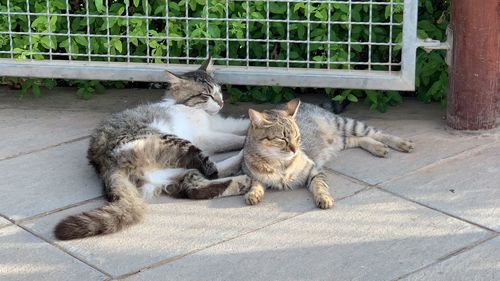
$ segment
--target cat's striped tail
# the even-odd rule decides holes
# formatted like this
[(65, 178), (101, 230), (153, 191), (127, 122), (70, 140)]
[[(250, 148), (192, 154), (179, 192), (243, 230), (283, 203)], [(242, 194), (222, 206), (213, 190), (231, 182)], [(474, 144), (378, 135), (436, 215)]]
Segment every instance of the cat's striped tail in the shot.
[(109, 178), (112, 189), (116, 196), (117, 200), (109, 203), (102, 207), (76, 215), (69, 216), (58, 223), (54, 231), (56, 238), (63, 240), (75, 239), (93, 236), (101, 234), (108, 234), (116, 232), (128, 226), (132, 225), (141, 221), (145, 213), (146, 209), (145, 203), (139, 194), (136, 188), (130, 181), (127, 175), (121, 172), (114, 172)]

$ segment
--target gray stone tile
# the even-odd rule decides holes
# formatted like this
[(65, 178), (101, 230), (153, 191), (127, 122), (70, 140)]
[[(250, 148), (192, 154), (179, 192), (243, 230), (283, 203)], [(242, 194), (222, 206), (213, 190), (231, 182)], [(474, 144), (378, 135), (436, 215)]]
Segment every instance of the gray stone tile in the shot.
[(7, 220), (7, 219), (0, 217), (0, 228), (11, 224), (10, 221)]
[(1, 98), (0, 108), (8, 108), (27, 109), (32, 110), (36, 109), (70, 111), (88, 111), (108, 113), (120, 111), (140, 104), (157, 101), (163, 96), (163, 90), (143, 89), (109, 89), (103, 94), (95, 94), (90, 100), (84, 100), (75, 96), (77, 88), (65, 87), (60, 87), (53, 90), (43, 90), (41, 97), (35, 97), (31, 95), (27, 95), (21, 99), (18, 98), (18, 91), (14, 91), (0, 87), (0, 100)]
[(500, 259), (499, 255), (500, 251), (500, 237), (495, 238), (477, 246), (472, 249), (452, 257), (442, 262), (411, 275), (402, 280), (422, 280), (445, 281), (449, 280), (460, 281), (489, 281), (500, 280)]
[(327, 164), (327, 167), (345, 174), (372, 184), (376, 184), (402, 175), (433, 163), (440, 160), (477, 147), (484, 144), (490, 143), (495, 141), (495, 137), (456, 136), (445, 131), (434, 130), (430, 132), (420, 134), (412, 137), (416, 147), (412, 153), (402, 153), (397, 151), (391, 150), (387, 158), (378, 158), (359, 148), (346, 150), (340, 153), (334, 160)]
[(383, 184), (382, 187), (404, 196), (438, 209), (466, 219), (484, 226), (500, 231), (500, 144), (496, 144), (481, 151), (468, 155), (427, 168), (405, 177)]
[(39, 152), (25, 155), (6, 160), (0, 162), (0, 171), (2, 171), (2, 180), (0, 184), (0, 194), (2, 194), (2, 202), (0, 206), (0, 213), (10, 218), (17, 220), (35, 215), (96, 197), (101, 195), (101, 184), (86, 158), (86, 152), (88, 144), (88, 139), (59, 146)]
[(74, 258), (16, 226), (11, 226), (0, 229), (0, 279), (12, 281), (19, 280), (44, 280), (48, 281), (57, 280), (65, 281), (74, 280), (103, 280), (107, 277), (105, 275)]
[(131, 280), (157, 280), (166, 276), (174, 280), (266, 280), (270, 278), (274, 280), (389, 280), (430, 264), (448, 253), (489, 236), (489, 232), (377, 190), (370, 190), (340, 201), (334, 209), (313, 211), (270, 226), (157, 267), (132, 275)]
[(442, 120), (446, 115), (446, 108), (437, 103), (424, 103), (408, 97), (404, 101), (403, 103), (393, 107), (388, 107), (387, 112), (383, 113), (375, 110), (371, 110), (363, 103), (352, 103), (347, 106), (345, 113), (341, 114), (343, 115), (355, 118), (370, 119), (401, 120)]
[(417, 135), (430, 132), (436, 132), (440, 133), (446, 130), (446, 126), (445, 121), (441, 119), (433, 120), (398, 120), (376, 119), (367, 119), (363, 121), (367, 124), (385, 132), (394, 135), (405, 138), (412, 138)]
[(78, 112), (58, 111), (51, 111), (37, 110), (35, 106), (32, 110), (14, 109), (0, 109), (0, 135), (5, 137), (0, 138), (0, 160), (61, 143), (71, 140), (89, 135), (96, 124), (107, 114), (101, 113)]
[[(174, 258), (219, 242), (235, 237), (252, 230), (296, 215), (307, 211), (316, 209), (310, 194), (304, 189), (287, 192), (267, 192), (263, 202), (256, 206), (246, 206), (242, 196), (203, 201), (194, 201), (160, 197), (149, 205), (150, 210), (144, 223), (115, 234), (72, 241), (56, 242), (62, 247), (115, 276), (139, 270), (144, 267), (167, 259)], [(52, 233), (54, 225), (65, 216), (94, 208), (103, 204), (101, 201), (50, 215), (24, 224), (27, 227), (49, 239), (54, 239)], [(329, 177), (336, 182), (332, 183), (335, 196), (340, 197), (349, 195), (363, 187), (336, 175)]]

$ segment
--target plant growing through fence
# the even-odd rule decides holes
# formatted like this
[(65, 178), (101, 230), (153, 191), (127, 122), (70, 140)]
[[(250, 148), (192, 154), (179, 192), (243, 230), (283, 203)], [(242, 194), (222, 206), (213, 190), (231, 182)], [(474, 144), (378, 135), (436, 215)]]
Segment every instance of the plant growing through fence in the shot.
[[(229, 1), (226, 12), (226, 1), (208, 0), (208, 10), (205, 0), (168, 1), (168, 15), (180, 17), (187, 15), (193, 17), (225, 18), (241, 18), (242, 20), (230, 21), (228, 28), (225, 21), (198, 21), (168, 20), (115, 17), (89, 17), (71, 17), (69, 24), (66, 16), (40, 16), (10, 15), (11, 27), (6, 14), (0, 14), (0, 32), (32, 30), (31, 43), (28, 35), (17, 35), (12, 38), (15, 59), (43, 59), (48, 57), (39, 52), (72, 53), (71, 60), (88, 59), (87, 54), (102, 54), (142, 56), (149, 55), (152, 62), (161, 63), (168, 52), (170, 63), (186, 63), (185, 59), (174, 57), (185, 57), (189, 51), (189, 57), (206, 57), (207, 41), (195, 38), (226, 38), (244, 39), (248, 31), (250, 38), (262, 39), (269, 38), (286, 38), (286, 26), (281, 22), (270, 22), (269, 27), (262, 22), (249, 22), (247, 30), (246, 16), (251, 19), (266, 19), (268, 11), (270, 19), (283, 19), (287, 17), (287, 4), (283, 2), (269, 2), (269, 12), (265, 1), (250, 1), (248, 8), (245, 1)], [(326, 66), (329, 51), (332, 62), (347, 61), (349, 53), (346, 46), (341, 44), (295, 44), (279, 43), (268, 45), (255, 42), (231, 41), (226, 51), (226, 41), (214, 40), (208, 43), (211, 55), (215, 57), (225, 57), (227, 52), (231, 58), (245, 58), (247, 46), (251, 58), (266, 58), (268, 52), (272, 59), (283, 60), (288, 55), (290, 60), (299, 62), (290, 65), (294, 67), (305, 67), (304, 61), (309, 58), (313, 61), (326, 63), (311, 65), (320, 68)], [(50, 0), (48, 7), (50, 13), (65, 14), (67, 9), (72, 14), (108, 14), (117, 16), (134, 15), (146, 15), (165, 17), (167, 13), (166, 0), (81, 0)], [(289, 5), (290, 19), (298, 19), (309, 13), (312, 20), (324, 21), (309, 28), (310, 38), (315, 41), (343, 41), (348, 37), (349, 25), (344, 24), (331, 25), (332, 38), (328, 38), (327, 23), (329, 15), (331, 21), (347, 21), (349, 17), (349, 5), (341, 3), (315, 3), (295, 2)], [(419, 50), (417, 54), (416, 96), (424, 102), (435, 101), (445, 102), (447, 83), (447, 67), (444, 61), (444, 52), (426, 52)], [(445, 41), (445, 31), (448, 21), (449, 0), (419, 0), (418, 36), (424, 38), (429, 37)], [(391, 39), (387, 30), (378, 26), (373, 26), (371, 34), (367, 26), (353, 25), (351, 31), (351, 61), (367, 61), (368, 47), (354, 42), (367, 42), (370, 35), (372, 42), (402, 42), (402, 28), (394, 26)], [(316, 89), (339, 101), (348, 100), (355, 103), (362, 98), (374, 109), (385, 111), (388, 105), (400, 103), (402, 98), (398, 91), (370, 91), (347, 89)], [(278, 87), (255, 87), (227, 86), (231, 101), (279, 102), (291, 99), (298, 89)], [(372, 22), (384, 22), (392, 16), (394, 22), (401, 22), (403, 15), (402, 5), (393, 5), (392, 11), (389, 5), (372, 5)], [(78, 86), (77, 96), (88, 99), (95, 92), (100, 92), (112, 84), (93, 81), (76, 81), (71, 84)], [(40, 94), (40, 87), (52, 88), (56, 85), (53, 79), (25, 79), (21, 89), (21, 96), (31, 91), (35, 96)], [(368, 21), (370, 13), (368, 5), (352, 4), (351, 21)], [(308, 35), (307, 23), (290, 23), (290, 37), (299, 40), (306, 40)], [(372, 60), (389, 61), (389, 46), (372, 47)], [(36, 13), (47, 13), (47, 0), (30, 0), (30, 11)], [(22, 12), (27, 10), (25, 0), (10, 0), (10, 12)], [(10, 51), (9, 34), (1, 33), (0, 38), (0, 51)], [(120, 37), (87, 37), (86, 33), (106, 35), (109, 29), (109, 35), (125, 35), (138, 36), (127, 39)], [(398, 45), (391, 49), (392, 62), (398, 62), (401, 50)], [(373, 65), (373, 70), (387, 70), (390, 66)], [(7, 12), (6, 1), (1, 1), (0, 12)], [(330, 68), (347, 68), (347, 64), (331, 64)], [(286, 66), (285, 62), (272, 62), (270, 66)], [(183, 36), (191, 38), (187, 50)], [(130, 58), (131, 62), (144, 62), (143, 58)], [(126, 58), (111, 58), (111, 61), (126, 61)], [(38, 35), (49, 31), (60, 35)], [(68, 59), (68, 57), (54, 55), (53, 59)], [(353, 69), (366, 69), (366, 65), (359, 65)], [(266, 65), (262, 62), (252, 62), (252, 65)], [(166, 40), (167, 34), (178, 39)], [(94, 61), (108, 59), (92, 57)], [(74, 35), (68, 39), (67, 32)], [(0, 58), (8, 55), (0, 53)], [(398, 3), (403, 0), (391, 0)]]

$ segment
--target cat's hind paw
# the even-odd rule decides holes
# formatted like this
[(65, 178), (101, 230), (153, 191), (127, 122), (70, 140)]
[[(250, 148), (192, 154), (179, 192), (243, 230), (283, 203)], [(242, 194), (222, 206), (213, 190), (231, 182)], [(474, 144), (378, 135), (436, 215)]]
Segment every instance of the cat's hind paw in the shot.
[(382, 157), (384, 158), (388, 156), (389, 150), (388, 146), (382, 144), (380, 145), (375, 145), (370, 152), (374, 155), (378, 157)]
[(415, 147), (415, 145), (412, 141), (407, 139), (403, 139), (401, 142), (397, 143), (397, 145), (396, 149), (402, 152), (406, 152), (408, 153), (413, 151)]

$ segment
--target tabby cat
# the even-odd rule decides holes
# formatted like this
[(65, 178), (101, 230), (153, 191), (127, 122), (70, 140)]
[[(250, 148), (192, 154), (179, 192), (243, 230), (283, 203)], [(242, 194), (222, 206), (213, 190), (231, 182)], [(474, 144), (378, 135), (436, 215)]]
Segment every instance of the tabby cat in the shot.
[(248, 190), (250, 179), (244, 175), (213, 180), (219, 176), (225, 177), (240, 169), (242, 153), (216, 164), (211, 161), (208, 156), (218, 152), (240, 150), (244, 144), (248, 121), (243, 119), (225, 118), (215, 114), (224, 106), (220, 87), (210, 75), (213, 61), (209, 58), (199, 69), (179, 76), (166, 72), (170, 86), (161, 102), (141, 106), (118, 113), (103, 122), (95, 131), (91, 137), (87, 157), (102, 179), (108, 204), (98, 209), (65, 218), (55, 228), (55, 236), (61, 240), (80, 238), (101, 234), (112, 233), (138, 222), (143, 218), (146, 206), (144, 198), (163, 192), (173, 196), (198, 199), (237, 194), (242, 194)]
[(389, 153), (387, 146), (405, 152), (410, 152), (414, 146), (411, 141), (383, 133), (356, 120), (335, 115), (317, 106), (305, 103), (301, 107), (299, 99), (295, 99), (286, 104), (283, 110), (271, 110), (260, 112), (250, 109), (249, 116), (251, 123), (244, 149), (244, 161), (242, 166), (244, 173), (252, 178), (252, 185), (250, 191), (245, 195), (246, 203), (253, 205), (259, 203), (264, 195), (264, 191), (267, 187), (280, 190), (289, 190), (306, 186), (312, 193), (317, 206), (324, 209), (329, 208), (333, 205), (333, 199), (329, 192), (329, 188), (324, 175), (320, 170), (323, 165), (333, 157), (335, 153), (343, 149), (359, 146), (377, 156), (384, 157)]

